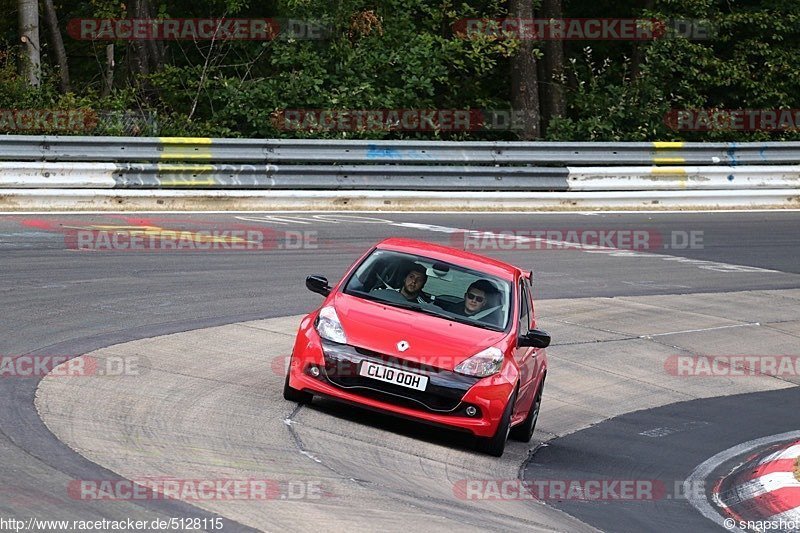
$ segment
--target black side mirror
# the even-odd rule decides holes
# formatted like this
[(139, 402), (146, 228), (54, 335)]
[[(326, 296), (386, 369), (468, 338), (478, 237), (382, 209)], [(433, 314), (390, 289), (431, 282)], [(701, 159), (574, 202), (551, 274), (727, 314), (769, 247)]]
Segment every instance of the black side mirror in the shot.
[(307, 277), (305, 282), (308, 289), (313, 292), (320, 294), (324, 296), (328, 296), (332, 289), (328, 284), (328, 281), (326, 277), (317, 275)]
[(518, 346), (521, 347), (545, 348), (549, 346), (551, 339), (550, 335), (545, 331), (536, 329), (532, 329), (525, 335), (520, 336), (518, 340)]

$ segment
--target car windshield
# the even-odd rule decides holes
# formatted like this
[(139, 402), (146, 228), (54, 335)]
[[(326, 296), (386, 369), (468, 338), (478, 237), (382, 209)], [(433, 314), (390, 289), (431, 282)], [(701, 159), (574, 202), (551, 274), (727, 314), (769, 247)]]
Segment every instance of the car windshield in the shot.
[(482, 272), (421, 256), (378, 249), (366, 258), (349, 280), (343, 292), (350, 295), (377, 301), (393, 306), (405, 308), (482, 328), (501, 331), (505, 329), (509, 321), (511, 302), (509, 282)]

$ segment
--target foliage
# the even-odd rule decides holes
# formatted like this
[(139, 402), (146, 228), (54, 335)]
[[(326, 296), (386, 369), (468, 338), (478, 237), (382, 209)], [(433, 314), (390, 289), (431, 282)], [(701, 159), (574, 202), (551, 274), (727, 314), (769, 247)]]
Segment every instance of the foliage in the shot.
[[(269, 17), (282, 22), (303, 21), (325, 29), (325, 39), (308, 39), (284, 34), (269, 41), (162, 41), (163, 67), (146, 75), (137, 71), (137, 43), (116, 40), (114, 85), (110, 94), (101, 97), (107, 42), (78, 41), (66, 35), (67, 21), (82, 17), (133, 18), (132, 5), (123, 0), (55, 0), (67, 51), (74, 94), (60, 95), (44, 21), (41, 26), (44, 73), (42, 87), (31, 89), (17, 73), (15, 12), (0, 23), (0, 109), (90, 109), (100, 114), (112, 111), (145, 118), (133, 125), (108, 126), (102, 133), (260, 137), (514, 139), (514, 132), (475, 131), (470, 133), (381, 131), (287, 130), (276, 117), (286, 109), (349, 110), (414, 109), (509, 109), (511, 100), (510, 61), (519, 42), (512, 39), (458, 37), (453, 28), (460, 19), (507, 17), (507, 3), (500, 0), (277, 0), (260, 4), (239, 0), (165, 0), (149, 4), (150, 12), (159, 17)], [(675, 131), (665, 119), (672, 109), (800, 109), (800, 80), (795, 73), (800, 50), (800, 5), (794, 0), (654, 0), (649, 11), (641, 7), (645, 2), (564, 0), (565, 17), (689, 19), (714, 30), (708, 38), (688, 38), (676, 35), (644, 42), (577, 41), (565, 42), (567, 113), (548, 124), (548, 140), (713, 140), (800, 139), (798, 132)], [(13, 12), (12, 0), (1, 0)]]

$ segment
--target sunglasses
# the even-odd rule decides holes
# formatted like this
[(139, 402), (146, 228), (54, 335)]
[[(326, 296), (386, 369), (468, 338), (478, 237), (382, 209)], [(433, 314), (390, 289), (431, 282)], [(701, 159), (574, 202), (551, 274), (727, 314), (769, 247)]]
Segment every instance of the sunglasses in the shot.
[(467, 295), (466, 295), (468, 299), (476, 301), (478, 303), (482, 303), (485, 299), (485, 297), (483, 296), (476, 295), (472, 293), (467, 293)]

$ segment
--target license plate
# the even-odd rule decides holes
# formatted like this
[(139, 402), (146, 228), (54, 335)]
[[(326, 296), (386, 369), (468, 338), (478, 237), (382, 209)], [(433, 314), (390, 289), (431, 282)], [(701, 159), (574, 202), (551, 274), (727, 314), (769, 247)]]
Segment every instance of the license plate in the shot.
[(427, 388), (428, 377), (378, 364), (368, 361), (364, 361), (361, 366), (359, 371), (359, 375), (373, 379), (417, 390), (423, 391)]

